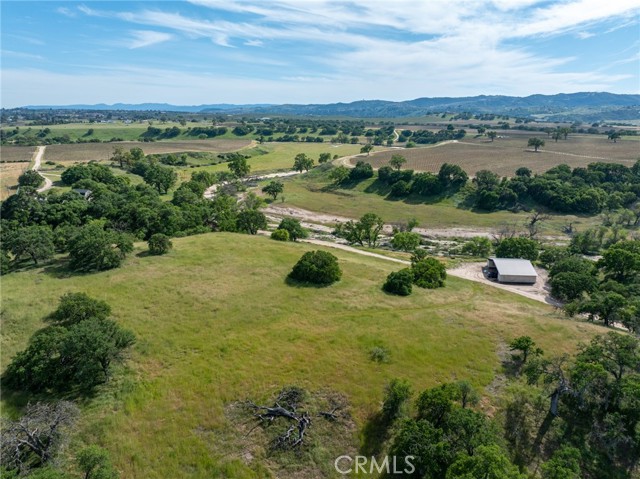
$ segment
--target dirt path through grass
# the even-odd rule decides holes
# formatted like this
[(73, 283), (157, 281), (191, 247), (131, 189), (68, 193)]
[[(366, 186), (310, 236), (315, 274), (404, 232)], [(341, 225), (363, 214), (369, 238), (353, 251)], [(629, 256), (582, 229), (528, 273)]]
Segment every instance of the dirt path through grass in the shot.
[(50, 189), (53, 185), (52, 181), (39, 171), (41, 166), (41, 162), (45, 152), (46, 146), (38, 146), (34, 154), (34, 164), (32, 170), (36, 172), (44, 179), (45, 183), (41, 188), (37, 189), (37, 192), (40, 193), (44, 192)]

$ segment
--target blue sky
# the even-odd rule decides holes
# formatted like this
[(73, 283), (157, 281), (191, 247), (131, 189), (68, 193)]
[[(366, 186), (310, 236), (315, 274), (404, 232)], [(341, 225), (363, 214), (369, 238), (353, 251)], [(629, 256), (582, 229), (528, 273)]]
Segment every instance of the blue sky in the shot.
[(640, 0), (494, 0), (488, 1), (466, 0), (259, 0), (127, 1), (1, 1), (1, 103), (3, 107), (44, 104), (167, 102), (172, 104), (251, 103), (322, 103), (368, 99), (404, 100), (422, 97), (491, 94), (517, 95), (565, 93), (581, 91), (608, 91), (618, 93), (640, 93)]

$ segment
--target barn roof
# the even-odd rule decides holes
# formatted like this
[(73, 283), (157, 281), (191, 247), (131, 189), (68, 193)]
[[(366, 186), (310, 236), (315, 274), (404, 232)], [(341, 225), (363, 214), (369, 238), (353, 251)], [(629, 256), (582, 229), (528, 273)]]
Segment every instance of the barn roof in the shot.
[(517, 276), (538, 276), (533, 266), (529, 260), (508, 258), (493, 258), (489, 258), (495, 265), (500, 275)]

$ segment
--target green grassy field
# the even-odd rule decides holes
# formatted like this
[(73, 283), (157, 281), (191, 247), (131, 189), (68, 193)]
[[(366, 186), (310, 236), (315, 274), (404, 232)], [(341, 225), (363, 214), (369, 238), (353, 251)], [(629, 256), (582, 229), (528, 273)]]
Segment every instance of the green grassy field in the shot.
[[(515, 213), (507, 211), (479, 212), (457, 206), (461, 199), (457, 196), (430, 203), (422, 198), (410, 196), (405, 200), (397, 200), (387, 199), (388, 187), (379, 190), (375, 177), (361, 182), (351, 188), (334, 188), (326, 174), (313, 169), (310, 173), (285, 180), (284, 205), (294, 206), (316, 212), (352, 218), (358, 218), (369, 212), (374, 212), (381, 216), (385, 222), (404, 222), (415, 217), (423, 228), (434, 228), (495, 228), (504, 223), (523, 225), (528, 213), (523, 212)], [(599, 223), (598, 217), (580, 217), (573, 215), (555, 215), (543, 225), (542, 233), (558, 235), (562, 232), (562, 226), (570, 222), (579, 230)]]
[[(238, 478), (273, 477), (267, 469), (282, 477), (333, 477), (333, 458), (344, 453), (343, 444), (356, 451), (364, 439), (362, 428), (370, 414), (379, 409), (385, 383), (392, 377), (408, 378), (417, 390), (455, 379), (467, 379), (483, 390), (500, 370), (500, 355), (506, 341), (523, 334), (530, 335), (546, 350), (558, 353), (574, 351), (577, 343), (605, 330), (595, 325), (563, 319), (551, 307), (485, 285), (452, 278), (442, 290), (416, 290), (412, 296), (403, 298), (387, 295), (380, 290), (384, 277), (400, 265), (333, 249), (343, 270), (343, 281), (325, 289), (288, 286), (284, 280), (294, 263), (311, 245), (278, 242), (262, 237), (219, 233), (174, 239), (174, 250), (166, 256), (133, 255), (121, 269), (89, 275), (68, 276), (56, 265), (3, 276), (2, 365), (25, 346), (29, 336), (44, 325), (42, 318), (55, 308), (58, 297), (67, 292), (82, 291), (111, 304), (118, 323), (134, 331), (138, 339), (127, 367), (93, 399), (85, 402), (76, 442), (98, 443), (108, 449), (122, 477), (147, 479), (189, 476), (193, 478), (230, 477)], [(322, 446), (311, 439), (312, 448), (302, 459), (311, 468), (305, 472), (266, 455), (264, 440), (260, 433), (244, 436), (248, 426), (231, 419), (229, 405), (238, 400), (268, 401), (283, 385), (296, 384), (310, 391), (334, 391), (347, 397), (355, 428), (342, 431)], [(376, 345), (389, 349), (391, 360), (387, 365), (370, 361), (369, 350)], [(310, 430), (310, 437), (323, 431), (320, 424)], [(4, 394), (5, 414), (13, 406)], [(484, 404), (490, 406), (492, 397), (486, 391)], [(146, 248), (139, 243), (136, 254)]]

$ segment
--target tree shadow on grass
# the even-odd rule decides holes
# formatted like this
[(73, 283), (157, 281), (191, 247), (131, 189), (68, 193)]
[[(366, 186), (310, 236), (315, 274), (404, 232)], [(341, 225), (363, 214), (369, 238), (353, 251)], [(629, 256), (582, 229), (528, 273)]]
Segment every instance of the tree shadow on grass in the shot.
[(285, 284), (292, 287), (299, 288), (309, 288), (320, 289), (328, 287), (334, 283), (328, 284), (319, 284), (308, 282), (303, 282), (296, 280), (292, 278), (288, 275), (285, 279)]
[(381, 453), (384, 445), (390, 437), (390, 431), (392, 423), (389, 420), (381, 411), (377, 411), (369, 416), (362, 430), (363, 440), (360, 451), (363, 455), (369, 457), (376, 456)]

